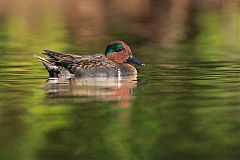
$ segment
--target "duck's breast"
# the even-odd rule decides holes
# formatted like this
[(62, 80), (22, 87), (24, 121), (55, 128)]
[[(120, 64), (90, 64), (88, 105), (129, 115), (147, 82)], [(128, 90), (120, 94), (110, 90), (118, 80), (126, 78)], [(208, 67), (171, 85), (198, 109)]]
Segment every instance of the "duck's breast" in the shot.
[(127, 76), (137, 75), (137, 71), (135, 67), (130, 64), (124, 63), (125, 64), (118, 65), (118, 67), (120, 71), (121, 76), (124, 76), (122, 77)]

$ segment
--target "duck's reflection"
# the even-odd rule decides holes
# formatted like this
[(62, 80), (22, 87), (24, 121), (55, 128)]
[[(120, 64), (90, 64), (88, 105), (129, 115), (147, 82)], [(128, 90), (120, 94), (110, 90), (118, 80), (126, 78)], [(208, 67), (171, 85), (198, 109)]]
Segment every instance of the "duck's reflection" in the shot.
[(132, 95), (133, 91), (137, 84), (136, 77), (127, 77), (122, 79), (114, 78), (77, 78), (67, 79), (59, 78), (49, 79), (46, 86), (47, 90), (47, 95), (51, 100), (47, 101), (50, 103), (58, 103), (63, 101), (67, 101), (73, 103), (92, 101), (98, 100), (103, 101), (107, 101), (116, 102), (112, 104), (115, 105), (125, 107), (129, 107), (131, 101), (133, 97)]

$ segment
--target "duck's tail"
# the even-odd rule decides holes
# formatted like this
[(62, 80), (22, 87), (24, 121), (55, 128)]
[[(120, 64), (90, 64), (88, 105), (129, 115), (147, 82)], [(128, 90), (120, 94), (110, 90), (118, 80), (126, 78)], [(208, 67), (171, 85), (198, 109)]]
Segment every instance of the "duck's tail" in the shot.
[(59, 67), (55, 65), (55, 64), (44, 58), (36, 55), (33, 56), (38, 59), (40, 61), (41, 61), (48, 71), (51, 78), (52, 77), (58, 77), (59, 72), (60, 74)]
[(54, 67), (55, 65), (46, 59), (42, 57), (35, 55), (34, 56), (34, 57), (41, 61), (47, 69)]

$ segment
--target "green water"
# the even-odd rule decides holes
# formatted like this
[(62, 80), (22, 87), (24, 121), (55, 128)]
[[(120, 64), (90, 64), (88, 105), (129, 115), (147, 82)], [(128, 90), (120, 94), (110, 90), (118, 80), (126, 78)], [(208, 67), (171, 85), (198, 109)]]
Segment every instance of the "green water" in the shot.
[(69, 80), (47, 80), (47, 74), (42, 66), (32, 58), (28, 62), (19, 60), (18, 52), (10, 53), (12, 57), (7, 61), (1, 59), (0, 80), (1, 97), (0, 110), (0, 155), (1, 159), (125, 159), (174, 159), (178, 156), (178, 159), (237, 159), (239, 155), (239, 112), (240, 64), (232, 62), (215, 62), (179, 63), (148, 64), (143, 68), (139, 68), (139, 76), (137, 81), (125, 80), (79, 80), (75, 79)]
[[(142, 41), (135, 44), (133, 38), (125, 37), (123, 40), (129, 43), (135, 56), (147, 63), (145, 67), (137, 67), (139, 72), (138, 80), (124, 79), (120, 80), (112, 79), (73, 79), (69, 80), (59, 79), (48, 80), (48, 75), (42, 64), (33, 58), (33, 54), (39, 54), (42, 49), (51, 49), (68, 53), (83, 52), (94, 52), (99, 49), (103, 52), (105, 45), (102, 41), (100, 45), (85, 47), (74, 44), (62, 22), (45, 16), (38, 27), (29, 28), (25, 20), (11, 16), (1, 22), (0, 31), (0, 154), (0, 160), (42, 160), (107, 159), (135, 160), (142, 159), (149, 160), (156, 159), (171, 160), (176, 159), (231, 160), (239, 159), (240, 137), (239, 131), (240, 121), (239, 117), (240, 113), (239, 107), (240, 103), (240, 74), (239, 49), (236, 41), (229, 43), (224, 40), (220, 31), (215, 28), (218, 24), (213, 19), (202, 16), (202, 32), (196, 39), (182, 42), (169, 51)], [(110, 39), (119, 39), (122, 37), (115, 36)]]

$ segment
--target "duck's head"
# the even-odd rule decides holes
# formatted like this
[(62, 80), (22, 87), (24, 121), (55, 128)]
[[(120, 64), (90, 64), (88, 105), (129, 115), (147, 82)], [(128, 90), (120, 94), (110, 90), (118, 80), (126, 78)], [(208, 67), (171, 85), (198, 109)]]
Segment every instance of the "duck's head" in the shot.
[(105, 51), (105, 56), (109, 59), (119, 64), (127, 63), (131, 63), (141, 65), (146, 65), (143, 62), (137, 59), (133, 56), (130, 48), (125, 42), (117, 40), (110, 42), (107, 47)]

